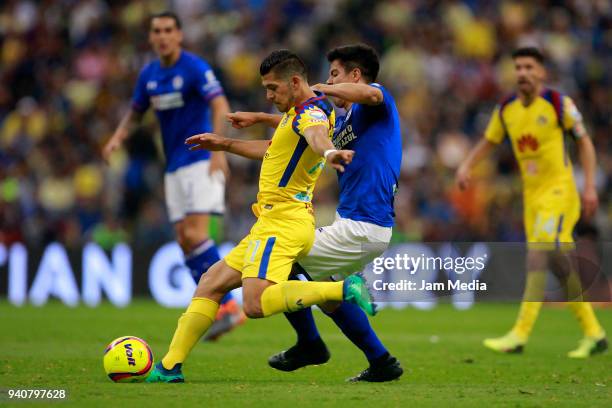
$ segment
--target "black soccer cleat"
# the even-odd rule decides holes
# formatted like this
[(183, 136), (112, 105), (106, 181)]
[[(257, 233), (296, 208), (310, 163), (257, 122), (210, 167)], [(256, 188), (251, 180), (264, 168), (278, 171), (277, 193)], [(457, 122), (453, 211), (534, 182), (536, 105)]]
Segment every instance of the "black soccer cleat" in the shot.
[(385, 360), (379, 363), (373, 364), (356, 376), (346, 380), (349, 382), (386, 382), (398, 379), (404, 373), (399, 361), (395, 357), (388, 355)]
[(309, 365), (318, 365), (326, 363), (330, 358), (330, 354), (324, 342), (320, 340), (307, 346), (302, 346), (297, 344), (287, 350), (274, 355), (269, 358), (268, 363), (271, 367), (281, 371), (290, 372)]

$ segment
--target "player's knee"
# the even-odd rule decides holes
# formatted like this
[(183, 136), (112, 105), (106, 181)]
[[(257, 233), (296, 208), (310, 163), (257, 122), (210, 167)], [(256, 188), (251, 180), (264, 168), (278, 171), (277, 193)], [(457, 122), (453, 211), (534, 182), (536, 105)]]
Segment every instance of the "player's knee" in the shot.
[(208, 238), (207, 232), (197, 228), (195, 226), (185, 225), (182, 229), (178, 237), (179, 244), (185, 253), (189, 253), (192, 249), (201, 243)]
[(243, 310), (247, 317), (252, 318), (260, 318), (264, 317), (260, 299), (259, 297), (245, 297), (243, 300)]

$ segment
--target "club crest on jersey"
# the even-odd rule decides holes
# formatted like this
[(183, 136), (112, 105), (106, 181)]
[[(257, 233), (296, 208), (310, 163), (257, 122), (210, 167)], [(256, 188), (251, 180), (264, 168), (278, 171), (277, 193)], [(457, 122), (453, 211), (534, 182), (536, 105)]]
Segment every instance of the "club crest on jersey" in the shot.
[(155, 90), (157, 87), (157, 82), (155, 81), (148, 81), (146, 85), (147, 90)]
[(536, 121), (539, 125), (543, 125), (547, 124), (548, 120), (547, 119), (544, 115), (539, 115), (536, 120)]
[(520, 137), (517, 142), (518, 150), (522, 153), (530, 149), (530, 150), (535, 152), (539, 147), (539, 143), (538, 141), (533, 135), (529, 134), (525, 134)]
[(178, 75), (174, 77), (172, 81), (173, 88), (177, 90), (181, 89), (183, 86), (184, 82), (183, 78), (179, 75)]

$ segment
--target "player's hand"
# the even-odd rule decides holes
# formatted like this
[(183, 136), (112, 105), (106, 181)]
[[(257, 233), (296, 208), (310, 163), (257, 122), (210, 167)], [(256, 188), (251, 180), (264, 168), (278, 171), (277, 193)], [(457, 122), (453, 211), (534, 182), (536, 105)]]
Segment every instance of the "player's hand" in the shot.
[(112, 153), (119, 149), (123, 143), (121, 141), (127, 137), (127, 132), (121, 129), (116, 131), (103, 147), (101, 152), (103, 160), (108, 164), (110, 160)]
[(464, 191), (465, 190), (466, 190), (469, 185), (471, 181), (471, 173), (470, 169), (466, 166), (462, 165), (457, 169), (455, 179), (456, 179), (456, 183), (460, 190)]
[(228, 180), (230, 175), (230, 171), (225, 152), (221, 151), (215, 151), (211, 153), (209, 173), (212, 177), (216, 172), (220, 171), (224, 176), (226, 181)]
[(318, 84), (312, 85), (311, 88), (313, 91), (317, 91), (320, 92), (325, 93), (325, 90), (327, 86), (327, 84), (319, 83)]
[(188, 149), (193, 151), (200, 150), (219, 151), (223, 151), (227, 150), (228, 146), (228, 139), (224, 137), (217, 135), (213, 133), (204, 133), (192, 136), (185, 140), (185, 144), (192, 146)]
[(355, 152), (351, 150), (337, 150), (328, 154), (326, 161), (335, 169), (340, 172), (344, 172), (345, 168), (343, 167), (351, 163)]
[(258, 123), (259, 119), (256, 112), (233, 112), (226, 115), (228, 122), (230, 122), (232, 126), (237, 129), (241, 129), (252, 126)]
[(594, 216), (597, 210), (599, 202), (598, 201), (598, 195), (595, 187), (586, 187), (582, 195), (582, 203), (583, 213), (586, 219), (589, 219)]

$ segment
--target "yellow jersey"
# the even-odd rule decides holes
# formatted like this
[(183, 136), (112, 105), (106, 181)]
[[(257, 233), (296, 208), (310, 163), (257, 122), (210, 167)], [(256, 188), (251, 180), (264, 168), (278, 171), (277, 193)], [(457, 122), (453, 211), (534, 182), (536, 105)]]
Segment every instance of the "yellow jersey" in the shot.
[(485, 138), (491, 142), (498, 144), (507, 136), (511, 142), (514, 154), (518, 162), (524, 187), (524, 193), (526, 202), (553, 189), (561, 187), (569, 191), (576, 191), (571, 162), (568, 153), (566, 142), (567, 136), (579, 137), (584, 134), (581, 114), (570, 98), (550, 89), (546, 89), (528, 106), (524, 106), (516, 95), (510, 96), (495, 108), (485, 133)]
[(315, 97), (309, 99), (302, 104), (294, 107), (284, 114), (271, 139), (271, 143), (264, 156), (259, 183), (259, 192), (257, 196), (257, 202), (253, 208), (255, 215), (268, 215), (281, 216), (285, 218), (297, 218), (312, 217), (311, 203), (314, 186), (324, 166), (325, 159), (313, 151), (304, 137), (304, 131), (313, 126), (326, 126), (331, 140), (335, 124), (335, 114), (332, 106), (325, 95), (317, 92)]

